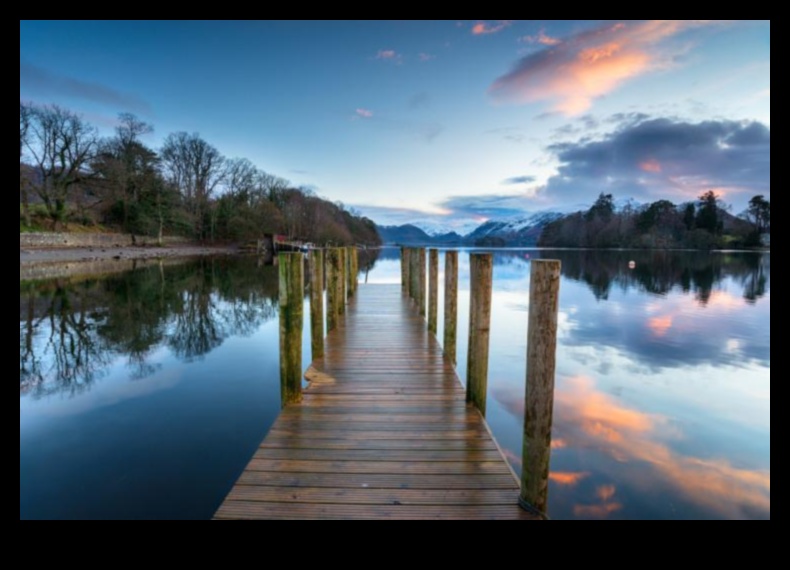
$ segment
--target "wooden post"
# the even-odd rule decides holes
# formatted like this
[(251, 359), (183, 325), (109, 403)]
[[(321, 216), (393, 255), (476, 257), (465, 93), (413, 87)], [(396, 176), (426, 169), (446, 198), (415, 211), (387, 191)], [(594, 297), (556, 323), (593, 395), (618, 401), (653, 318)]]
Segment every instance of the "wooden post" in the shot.
[(303, 255), (299, 253), (279, 253), (279, 334), (280, 358), (281, 403), (282, 407), (302, 401), (302, 331), (303, 327), (304, 265)]
[(559, 260), (532, 260), (531, 267), (525, 402), (524, 435), (523, 442), (521, 488), (519, 502), (526, 510), (535, 509), (544, 514), (547, 508), (551, 436), (554, 392), (559, 288), (561, 264)]
[(356, 246), (352, 246), (351, 253), (351, 267), (352, 279), (351, 281), (353, 294), (356, 294), (358, 287), (358, 276), (359, 272), (358, 255), (358, 250)]
[(416, 247), (412, 247), (409, 255), (409, 259), (411, 262), (411, 268), (409, 271), (410, 278), (409, 289), (409, 295), (416, 304), (418, 297), (417, 287), (420, 282), (420, 252)]
[(327, 283), (326, 287), (327, 293), (327, 332), (335, 329), (339, 321), (339, 306), (341, 302), (340, 295), (340, 287), (338, 283), (341, 276), (340, 265), (340, 251), (337, 247), (326, 250), (326, 279)]
[(319, 249), (311, 249), (309, 255), (310, 281), (310, 312), (311, 334), (311, 356), (312, 360), (322, 357), (324, 353), (324, 312), (323, 279), (324, 268), (323, 257), (323, 251)]
[(402, 246), (401, 249), (401, 278), (402, 292), (407, 294), (410, 290), (409, 288), (410, 284), (409, 282), (410, 280), (409, 269), (410, 259), (409, 257), (410, 249)]
[(457, 321), (458, 268), (458, 251), (445, 251), (445, 281), (444, 304), (444, 353), (447, 359), (454, 364), (456, 363)]
[(419, 248), (418, 259), (419, 266), (418, 269), (419, 280), (418, 285), (418, 304), (420, 316), (425, 317), (426, 315), (426, 252), (425, 248)]
[(356, 276), (354, 273), (354, 263), (353, 259), (354, 257), (353, 250), (356, 249), (353, 245), (348, 245), (346, 248), (346, 291), (350, 300), (354, 295), (354, 280)]
[(438, 307), (438, 249), (429, 249), (429, 276), (428, 299), (428, 330), (435, 335), (437, 333)]
[(338, 290), (338, 297), (339, 301), (338, 306), (338, 314), (342, 316), (345, 314), (346, 293), (346, 275), (347, 271), (346, 264), (346, 249), (343, 247), (338, 248), (339, 260), (339, 276), (337, 284)]
[(466, 401), (475, 405), (484, 417), (486, 410), (487, 382), (492, 290), (493, 255), (489, 253), (471, 253), (470, 258), (470, 312), (467, 365), (467, 382)]

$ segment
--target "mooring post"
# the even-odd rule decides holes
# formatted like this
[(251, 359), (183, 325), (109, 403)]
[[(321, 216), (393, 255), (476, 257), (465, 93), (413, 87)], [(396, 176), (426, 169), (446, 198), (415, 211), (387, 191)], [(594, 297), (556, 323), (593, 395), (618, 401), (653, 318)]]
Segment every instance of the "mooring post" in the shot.
[(405, 293), (409, 293), (409, 247), (400, 247), (400, 282), (401, 290)]
[(355, 248), (352, 246), (346, 246), (345, 250), (346, 260), (346, 282), (347, 298), (350, 299), (354, 294), (353, 282), (354, 278), (353, 273), (353, 257), (352, 250)]
[(444, 303), (444, 340), (443, 345), (444, 353), (447, 359), (454, 364), (456, 363), (457, 321), (458, 268), (458, 251), (445, 251), (445, 280)]
[(326, 271), (327, 311), (327, 330), (328, 332), (336, 328), (340, 316), (339, 306), (341, 302), (340, 295), (340, 287), (338, 283), (341, 277), (340, 264), (340, 252), (339, 248), (332, 248), (326, 250)]
[(411, 269), (408, 271), (411, 278), (409, 285), (410, 297), (416, 303), (419, 297), (419, 293), (417, 289), (420, 283), (420, 252), (416, 247), (412, 247), (409, 255), (409, 259), (411, 262)]
[(435, 335), (437, 333), (438, 307), (438, 249), (429, 249), (429, 266), (428, 305), (428, 330)]
[(354, 294), (356, 294), (358, 287), (359, 263), (358, 255), (359, 251), (355, 245), (352, 249), (352, 276), (353, 274), (352, 285)]
[(475, 405), (484, 417), (486, 412), (487, 382), (490, 328), (492, 289), (493, 255), (489, 253), (471, 253), (470, 258), (470, 313), (467, 364), (467, 382), (466, 401)]
[(421, 317), (426, 317), (426, 252), (425, 248), (419, 248), (418, 257), (419, 261), (418, 274), (419, 272), (418, 301), (419, 313)]
[(303, 318), (304, 276), (304, 261), (302, 253), (280, 253), (278, 258), (279, 264), (279, 336), (280, 358), (281, 402), (282, 407), (302, 401), (302, 340)]
[(323, 251), (319, 249), (311, 249), (309, 255), (310, 285), (310, 312), (311, 334), (311, 356), (312, 360), (322, 357), (324, 352), (324, 306), (323, 283), (324, 272)]
[(531, 266), (528, 331), (524, 429), (522, 460), (521, 490), (519, 502), (525, 509), (545, 513), (547, 509), (548, 487), (556, 360), (556, 349), (559, 289), (561, 265), (560, 260), (532, 260)]
[(340, 257), (339, 262), (339, 277), (337, 285), (338, 285), (338, 300), (339, 298), (338, 311), (341, 316), (345, 314), (346, 294), (346, 278), (347, 273), (346, 260), (347, 256), (345, 246), (337, 249)]

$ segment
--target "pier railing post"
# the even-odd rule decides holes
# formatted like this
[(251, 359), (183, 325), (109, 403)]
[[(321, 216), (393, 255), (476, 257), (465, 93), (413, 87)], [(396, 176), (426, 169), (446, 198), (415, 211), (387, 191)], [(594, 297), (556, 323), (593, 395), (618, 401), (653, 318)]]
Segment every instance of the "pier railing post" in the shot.
[(445, 251), (445, 279), (444, 302), (444, 340), (443, 345), (444, 353), (447, 359), (454, 364), (456, 363), (457, 321), (458, 267), (458, 251)]
[(342, 247), (338, 248), (339, 260), (339, 276), (337, 284), (338, 288), (338, 297), (339, 301), (338, 306), (338, 312), (341, 316), (345, 314), (346, 294), (346, 285), (347, 261), (346, 248)]
[(470, 317), (467, 362), (467, 384), (466, 401), (475, 405), (485, 417), (486, 407), (487, 384), (492, 288), (493, 262), (493, 255), (489, 253), (471, 253), (470, 258)]
[(314, 360), (323, 356), (324, 350), (324, 307), (323, 280), (324, 272), (323, 251), (319, 249), (311, 249), (309, 253), (310, 287), (310, 312), (311, 334), (311, 359)]
[(401, 290), (405, 293), (409, 293), (409, 253), (411, 250), (407, 247), (400, 247), (400, 280)]
[(358, 286), (358, 276), (359, 272), (358, 255), (359, 251), (356, 246), (352, 246), (351, 251), (351, 275), (352, 277), (351, 282), (352, 290), (353, 294), (356, 294)]
[(419, 279), (418, 288), (418, 301), (419, 313), (421, 317), (426, 317), (426, 252), (425, 248), (419, 248), (418, 253), (418, 260), (419, 265), (418, 270)]
[(354, 284), (353, 282), (356, 277), (353, 272), (353, 254), (354, 246), (348, 246), (345, 248), (346, 262), (346, 280), (347, 298), (350, 299), (354, 294)]
[(438, 249), (429, 249), (429, 266), (428, 305), (428, 330), (435, 335), (437, 333), (438, 307)]
[(302, 345), (304, 282), (304, 259), (302, 253), (279, 253), (279, 336), (280, 358), (281, 404), (284, 407), (290, 404), (300, 402), (302, 398)]
[(410, 261), (410, 298), (416, 303), (418, 299), (419, 266), (419, 256), (417, 248), (410, 248), (410, 253), (409, 257)]
[(531, 265), (525, 400), (525, 407), (520, 504), (527, 509), (535, 509), (543, 514), (547, 511), (548, 483), (556, 360), (556, 350), (559, 290), (561, 264), (559, 260), (532, 260)]
[(338, 283), (341, 277), (340, 264), (340, 250), (337, 248), (331, 248), (326, 250), (326, 273), (327, 283), (326, 287), (327, 293), (327, 330), (328, 332), (336, 328), (339, 320), (341, 299), (340, 295), (341, 287)]

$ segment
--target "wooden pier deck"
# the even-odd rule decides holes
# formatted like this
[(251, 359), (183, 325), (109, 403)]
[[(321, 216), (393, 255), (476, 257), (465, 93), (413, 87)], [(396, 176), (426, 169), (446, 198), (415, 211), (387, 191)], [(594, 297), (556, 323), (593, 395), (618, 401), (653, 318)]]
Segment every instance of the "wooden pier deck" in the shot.
[(215, 519), (505, 519), (534, 520), (538, 518), (518, 507), (519, 483), (477, 409), (465, 403), (465, 392), (452, 365), (444, 359), (440, 346), (399, 285), (360, 285), (341, 322), (325, 339), (325, 356), (313, 363), (307, 375), (311, 381), (302, 402), (285, 408), (215, 515)]

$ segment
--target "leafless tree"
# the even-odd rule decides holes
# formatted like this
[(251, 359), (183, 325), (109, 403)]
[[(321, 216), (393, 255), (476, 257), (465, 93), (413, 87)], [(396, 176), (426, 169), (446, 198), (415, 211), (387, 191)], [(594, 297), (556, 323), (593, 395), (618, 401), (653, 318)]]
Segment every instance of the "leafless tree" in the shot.
[(210, 237), (213, 226), (213, 218), (210, 206), (210, 199), (218, 186), (224, 180), (224, 158), (218, 150), (204, 140), (196, 133), (177, 132), (167, 136), (161, 151), (161, 156), (171, 183), (181, 191), (187, 205), (195, 217), (197, 235), (202, 238)]
[(34, 185), (36, 191), (43, 201), (49, 215), (56, 225), (65, 219), (67, 200), (75, 185), (87, 178), (89, 174), (87, 167), (97, 148), (98, 138), (96, 130), (79, 115), (55, 105), (32, 108), (28, 137), (24, 144), (27, 149), (41, 179), (40, 183)]

